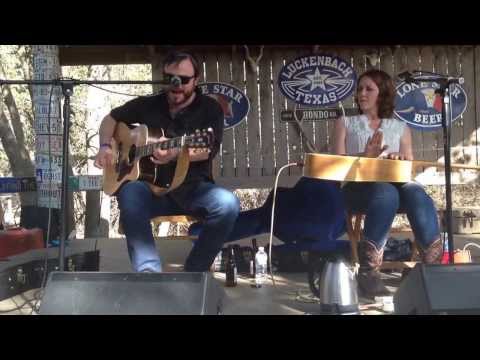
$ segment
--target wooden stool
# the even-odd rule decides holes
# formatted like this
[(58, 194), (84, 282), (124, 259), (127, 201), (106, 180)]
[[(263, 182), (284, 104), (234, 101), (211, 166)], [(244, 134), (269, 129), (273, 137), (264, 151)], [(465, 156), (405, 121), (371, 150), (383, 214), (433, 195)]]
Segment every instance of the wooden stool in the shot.
[[(150, 219), (154, 225), (158, 225), (164, 222), (168, 222), (176, 224), (185, 223), (196, 221), (196, 218), (186, 215), (174, 215), (170, 216), (160, 216)], [(194, 236), (186, 235), (180, 236), (165, 236), (159, 237), (163, 239), (180, 240), (188, 240), (195, 241), (199, 236)], [(119, 222), (118, 230), (119, 234), (124, 235), (124, 231), (121, 222)]]
[[(358, 248), (358, 244), (360, 240), (363, 229), (362, 225), (364, 220), (365, 214), (361, 213), (355, 213), (347, 211), (346, 215), (347, 227), (347, 232), (351, 245), (352, 262), (355, 266), (359, 263)], [(381, 269), (395, 269), (402, 270), (406, 268), (413, 268), (418, 261), (414, 261), (418, 256), (418, 250), (417, 245), (415, 241), (413, 241), (413, 247), (412, 256), (410, 261), (386, 261), (382, 262)], [(399, 231), (391, 230), (390, 233), (396, 232), (396, 233), (404, 231)]]

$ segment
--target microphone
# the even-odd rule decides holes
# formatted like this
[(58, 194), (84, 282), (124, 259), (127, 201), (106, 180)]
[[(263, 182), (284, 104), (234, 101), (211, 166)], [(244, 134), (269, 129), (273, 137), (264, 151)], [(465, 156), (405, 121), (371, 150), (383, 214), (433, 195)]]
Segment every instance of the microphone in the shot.
[(169, 86), (170, 85), (174, 86), (172, 87), (177, 87), (181, 85), (182, 82), (181, 81), (180, 77), (177, 75), (175, 75), (170, 78)]

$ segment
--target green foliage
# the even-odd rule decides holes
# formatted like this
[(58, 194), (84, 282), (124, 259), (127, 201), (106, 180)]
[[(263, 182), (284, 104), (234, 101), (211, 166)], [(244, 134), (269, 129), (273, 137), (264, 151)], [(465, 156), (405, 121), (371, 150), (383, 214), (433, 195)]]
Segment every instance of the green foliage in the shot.
[[(71, 99), (72, 111), (72, 117), (70, 138), (71, 150), (73, 161), (72, 165), (76, 174), (87, 174), (87, 149), (99, 145), (89, 139), (98, 132), (99, 122), (92, 126), (88, 124), (89, 116), (96, 115), (92, 113), (91, 104), (89, 104), (89, 92), (100, 87), (105, 89), (103, 101), (105, 102), (105, 108), (110, 109), (120, 105), (134, 97), (116, 94), (107, 91), (131, 94), (136, 96), (151, 94), (152, 90), (151, 85), (95, 85), (97, 88), (87, 85), (75, 86), (74, 93)], [(62, 67), (62, 76), (81, 80), (151, 80), (151, 67), (148, 63), (144, 65), (114, 65), (66, 66)], [(108, 113), (109, 109), (106, 113), (101, 114), (102, 118)]]
[[(32, 68), (31, 47), (22, 45), (0, 45), (0, 77), (11, 80), (23, 80), (31, 78)], [(10, 88), (19, 112), (25, 137), (26, 146), (33, 160), (34, 142), (33, 129), (31, 125), (33, 118), (32, 102), (28, 87), (24, 85), (11, 85)], [(11, 176), (11, 171), (9, 162), (2, 145), (0, 143), (0, 176)], [(10, 116), (3, 100), (0, 105), (8, 119), (10, 120)]]

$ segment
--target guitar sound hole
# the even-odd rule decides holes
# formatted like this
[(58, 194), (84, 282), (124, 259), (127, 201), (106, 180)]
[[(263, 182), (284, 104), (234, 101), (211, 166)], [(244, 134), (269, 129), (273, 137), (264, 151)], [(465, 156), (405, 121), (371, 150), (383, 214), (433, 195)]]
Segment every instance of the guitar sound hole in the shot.
[(124, 177), (128, 175), (132, 169), (133, 166), (128, 163), (125, 161), (121, 161), (118, 165), (118, 176), (117, 181), (121, 181)]

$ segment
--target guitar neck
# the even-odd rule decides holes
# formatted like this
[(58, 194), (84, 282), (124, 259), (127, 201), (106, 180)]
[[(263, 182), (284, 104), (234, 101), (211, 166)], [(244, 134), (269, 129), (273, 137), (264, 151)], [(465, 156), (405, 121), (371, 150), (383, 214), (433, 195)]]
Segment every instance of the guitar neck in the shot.
[(137, 147), (136, 150), (135, 156), (139, 158), (152, 155), (155, 150), (159, 148), (162, 150), (166, 150), (175, 148), (179, 148), (186, 144), (188, 145), (191, 141), (191, 138), (186, 136), (182, 136), (154, 143), (152, 143), (142, 146)]
[[(417, 160), (413, 160), (412, 163), (414, 167), (439, 167), (444, 168), (445, 164), (437, 162), (433, 162)], [(457, 164), (451, 164), (451, 168), (461, 169), (465, 169), (480, 170), (480, 166), (471, 165)]]

